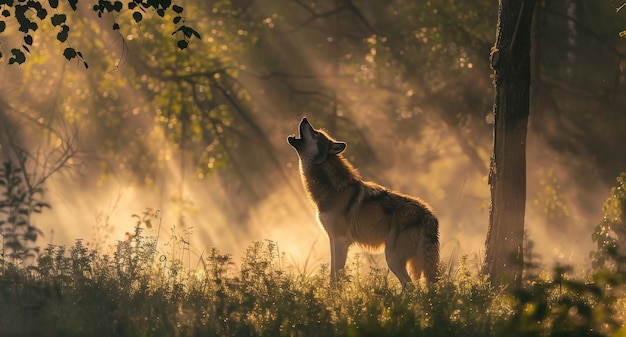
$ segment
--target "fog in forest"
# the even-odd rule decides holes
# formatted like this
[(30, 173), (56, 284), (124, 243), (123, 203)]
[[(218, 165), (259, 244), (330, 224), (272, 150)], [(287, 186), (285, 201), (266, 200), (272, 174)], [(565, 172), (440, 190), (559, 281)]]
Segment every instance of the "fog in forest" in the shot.
[[(73, 14), (72, 46), (82, 50), (90, 69), (63, 57), (64, 44), (54, 40), (55, 32), (40, 32), (25, 65), (0, 65), (1, 161), (14, 159), (17, 147), (34, 157), (27, 164), (30, 171), (44, 172), (69, 142), (76, 145), (76, 152), (44, 182), (44, 200), (52, 206), (31, 220), (42, 232), (36, 244), (71, 245), (77, 239), (100, 251), (109, 251), (132, 232), (139, 218), (150, 219), (151, 228), (144, 228), (143, 235), (159, 235), (159, 252), (180, 257), (193, 268), (212, 246), (237, 258), (254, 241), (275, 240), (287, 264), (305, 272), (314, 272), (320, 263), (329, 263), (328, 237), (315, 220), (314, 210), (301, 185), (296, 154), (286, 141), (303, 116), (349, 146), (345, 154), (365, 178), (431, 203), (439, 217), (442, 261), (453, 262), (466, 253), (477, 271), (485, 250), (490, 198), (488, 171), (491, 152), (493, 88), (488, 56), (495, 30), (497, 6), (489, 1), (451, 5), (439, 0), (417, 5), (410, 1), (354, 1), (355, 7), (333, 12), (333, 0), (308, 6), (292, 1), (226, 2), (205, 8), (201, 1), (185, 1), (187, 21), (203, 38), (190, 40), (188, 50), (178, 50), (170, 33), (176, 28), (154, 14), (138, 25), (121, 14), (119, 33), (110, 31), (110, 18), (98, 19), (86, 9)], [(618, 36), (620, 22), (609, 4), (574, 7), (549, 2), (538, 7), (533, 84), (527, 150), (526, 231), (543, 264), (568, 263), (588, 269), (588, 253), (595, 248), (590, 236), (603, 216), (602, 208), (619, 173), (626, 171), (626, 117), (623, 113), (626, 101), (626, 40)], [(19, 44), (19, 35), (8, 30), (0, 36), (0, 48)], [(384, 263), (379, 254), (354, 247), (352, 253), (373, 254), (373, 263)]]
[[(238, 256), (254, 241), (272, 240), (277, 242), (287, 261), (302, 269), (308, 263), (329, 263), (328, 240), (323, 230), (315, 221), (314, 209), (306, 197), (299, 178), (297, 156), (287, 143), (277, 143), (285, 147), (284, 168), (288, 182), (274, 176), (275, 188), (254, 205), (247, 205), (228, 195), (228, 186), (237, 183), (214, 176), (200, 181), (192, 177), (181, 177), (177, 161), (166, 172), (166, 180), (162, 186), (149, 188), (115, 178), (102, 182), (75, 184), (75, 175), (59, 174), (48, 181), (46, 200), (54, 207), (37, 218), (35, 223), (44, 233), (40, 243), (71, 244), (76, 238), (92, 244), (98, 243), (102, 249), (111, 249), (116, 241), (125, 239), (127, 233), (132, 232), (137, 220), (133, 215), (143, 216), (145, 211), (159, 211), (162, 219), (152, 218), (152, 229), (146, 229), (145, 235), (156, 235), (160, 219), (163, 250), (182, 248), (171, 243), (179, 237), (190, 242), (193, 264), (211, 246), (217, 247), (220, 251)], [(455, 260), (459, 254), (468, 254), (473, 261), (480, 261), (484, 254), (484, 243), (488, 221), (489, 193), (486, 174), (479, 174), (468, 161), (444, 132), (433, 136), (444, 140), (436, 147), (446, 149), (438, 154), (439, 158), (426, 167), (420, 167), (420, 161), (411, 160), (411, 155), (430, 145), (426, 143), (405, 143), (391, 140), (383, 132), (371, 131), (371, 143), (378, 148), (388, 162), (385, 169), (378, 171), (374, 163), (366, 170), (361, 170), (364, 179), (376, 181), (396, 190), (423, 198), (433, 206), (440, 219), (442, 254), (444, 261)], [(526, 229), (544, 263), (556, 262), (577, 264), (587, 262), (587, 254), (593, 247), (590, 234), (602, 216), (602, 206), (611, 188), (598, 178), (590, 178), (583, 187), (566, 183), (580, 174), (580, 169), (585, 169), (584, 158), (559, 158), (558, 164), (545, 159), (545, 144), (533, 139), (532, 133), (529, 137), (527, 209)], [(552, 188), (559, 188), (559, 201), (567, 211), (562, 222), (551, 222), (537, 203), (538, 198), (552, 198)], [(224, 211), (224, 204), (245, 214), (243, 219), (229, 218)], [(381, 255), (354, 246), (352, 253)], [(284, 123), (295, 128), (298, 120)], [(371, 126), (361, 125), (363, 130), (370, 130)], [(279, 135), (277, 141), (287, 136)]]

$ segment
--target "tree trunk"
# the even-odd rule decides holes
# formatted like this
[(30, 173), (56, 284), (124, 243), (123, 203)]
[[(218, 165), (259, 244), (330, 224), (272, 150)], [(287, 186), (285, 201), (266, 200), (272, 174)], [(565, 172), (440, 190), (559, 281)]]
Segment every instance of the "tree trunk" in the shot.
[(529, 114), (531, 26), (533, 10), (537, 0), (500, 0), (496, 43), (491, 52), (491, 65), (495, 72), (494, 132), (493, 136), (494, 144), (490, 167), (489, 180), (491, 195), (489, 226), (486, 243), (486, 252), (485, 271), (489, 276), (493, 285), (503, 285), (512, 286), (520, 284), (523, 267), (523, 253), (524, 221), (526, 194), (526, 163), (525, 152), (528, 118)]

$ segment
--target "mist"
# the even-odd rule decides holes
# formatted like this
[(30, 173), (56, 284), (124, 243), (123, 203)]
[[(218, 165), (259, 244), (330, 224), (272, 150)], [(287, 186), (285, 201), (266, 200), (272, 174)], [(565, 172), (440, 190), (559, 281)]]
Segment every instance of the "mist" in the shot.
[[(138, 217), (151, 216), (151, 225), (142, 234), (159, 236), (159, 253), (180, 256), (193, 268), (212, 246), (238, 258), (253, 241), (275, 240), (286, 263), (305, 273), (315, 272), (321, 263), (329, 263), (328, 238), (315, 219), (314, 207), (305, 195), (299, 177), (297, 156), (286, 140), (304, 116), (348, 145), (345, 154), (365, 178), (430, 202), (439, 217), (442, 261), (453, 263), (465, 253), (478, 271), (482, 260), (488, 223), (490, 194), (487, 178), (491, 149), (493, 89), (487, 57), (495, 26), (496, 8), (447, 9), (440, 3), (418, 4), (395, 2), (386, 5), (368, 1), (359, 3), (360, 12), (340, 11), (338, 15), (310, 20), (311, 12), (294, 3), (261, 1), (244, 10), (236, 8), (204, 8), (199, 1), (187, 1), (189, 20), (203, 36), (201, 41), (191, 41), (189, 50), (179, 51), (168, 37), (171, 27), (155, 16), (136, 26), (120, 17), (120, 37), (87, 12), (72, 22), (91, 65), (87, 71), (63, 59), (58, 42), (47, 43), (43, 32), (27, 66), (0, 68), (0, 117), (3, 124), (2, 161), (9, 160), (15, 146), (43, 156), (63, 144), (63, 135), (77, 130), (78, 148), (71, 161), (45, 181), (45, 200), (53, 207), (32, 219), (42, 233), (37, 244), (71, 245), (77, 239), (105, 253), (134, 231)], [(602, 207), (618, 174), (625, 169), (626, 155), (618, 142), (624, 139), (624, 80), (611, 87), (603, 85), (618, 73), (610, 49), (625, 53), (623, 44), (599, 47), (596, 59), (579, 50), (578, 75), (568, 77), (550, 62), (567, 51), (564, 45), (545, 46), (544, 76), (560, 77), (567, 85), (543, 81), (528, 133), (526, 224), (529, 239), (546, 267), (559, 262), (588, 268), (588, 252), (595, 248), (590, 235), (602, 217)], [(466, 36), (446, 23), (447, 14), (467, 13)], [(566, 89), (586, 84), (602, 92), (579, 103), (579, 92)], [(545, 38), (566, 39), (556, 19), (545, 26)], [(381, 263), (380, 254), (355, 247), (350, 252), (370, 255), (375, 263)], [(332, 9), (332, 1), (314, 9), (321, 12)], [(2, 35), (2, 46), (12, 41)], [(594, 69), (594, 80), (589, 80), (589, 69)], [(608, 13), (600, 18), (616, 21)], [(599, 34), (611, 34), (605, 26)]]

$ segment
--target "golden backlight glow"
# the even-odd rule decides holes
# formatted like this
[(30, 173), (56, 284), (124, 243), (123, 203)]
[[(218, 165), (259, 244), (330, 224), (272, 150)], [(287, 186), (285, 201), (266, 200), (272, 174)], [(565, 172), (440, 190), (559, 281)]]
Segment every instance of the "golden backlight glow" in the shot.
[[(300, 184), (296, 154), (285, 158), (285, 169), (293, 188), (280, 185), (255, 206), (248, 209), (248, 221), (240, 223), (230, 221), (212, 201), (216, 198), (229, 198), (221, 189), (216, 176), (197, 181), (194, 176), (187, 176), (181, 185), (176, 162), (171, 161), (169, 184), (143, 187), (113, 179), (88, 187), (76, 185), (71, 177), (56, 175), (49, 181), (47, 199), (54, 207), (35, 220), (45, 235), (39, 241), (43, 246), (48, 243), (70, 245), (78, 238), (93, 247), (98, 246), (102, 251), (110, 250), (118, 240), (125, 240), (125, 233), (132, 232), (136, 222), (133, 214), (141, 215), (146, 209), (159, 210), (162, 216), (158, 250), (164, 254), (171, 252), (172, 241), (181, 237), (189, 241), (189, 257), (184, 260), (192, 267), (197, 266), (201, 257), (213, 246), (223, 253), (233, 254), (235, 263), (253, 241), (271, 240), (277, 243), (285, 265), (310, 273), (316, 271), (320, 264), (329, 262), (328, 240), (323, 230), (315, 221), (313, 206), (308, 201)], [(471, 263), (478, 267), (484, 252), (484, 241), (488, 220), (489, 194), (486, 176), (470, 168), (469, 161), (450, 137), (433, 132), (432, 139), (437, 139), (439, 159), (421, 172), (419, 164), (409, 158), (424, 145), (401, 142), (378, 135), (372, 141), (372, 145), (395, 149), (384, 156), (394, 164), (376, 173), (376, 179), (382, 178), (391, 187), (402, 192), (419, 196), (430, 202), (440, 218), (441, 254), (443, 262), (453, 262), (462, 254), (468, 254)], [(550, 257), (548, 263), (583, 263), (592, 247), (586, 227), (581, 228), (579, 234), (572, 228), (557, 236), (546, 227), (547, 220), (540, 209), (534, 205), (533, 198), (543, 187), (539, 184), (529, 185), (527, 208), (527, 230), (538, 254)], [(546, 177), (541, 160), (531, 155), (529, 160), (530, 182), (533, 176)], [(373, 257), (360, 261), (370, 261), (376, 266), (384, 266), (385, 262), (380, 253), (353, 248), (350, 254), (367, 254)], [(107, 227), (95, 220), (99, 212), (109, 215)], [(143, 230), (146, 236), (156, 236), (158, 228), (154, 219), (152, 228)], [(570, 209), (572, 219), (583, 219), (585, 215)], [(564, 188), (562, 192), (567, 196), (575, 196), (576, 192)], [(184, 208), (177, 196), (182, 192), (186, 201)], [(368, 130), (372, 126), (364, 124), (361, 128)], [(365, 179), (369, 178), (368, 172), (361, 172)], [(598, 188), (597, 194), (602, 195), (602, 189)], [(285, 124), (295, 125), (295, 120)], [(350, 156), (350, 144), (346, 153)], [(483, 153), (486, 162), (488, 153)]]
[[(296, 132), (297, 124), (304, 113), (314, 125), (326, 126), (330, 134), (349, 145), (345, 153), (365, 177), (401, 192), (420, 197), (432, 205), (440, 220), (442, 262), (455, 261), (460, 254), (468, 254), (477, 269), (483, 256), (488, 221), (490, 192), (487, 179), (492, 127), (483, 117), (468, 119), (463, 127), (454, 127), (436, 108), (457, 109), (434, 94), (448, 90), (436, 62), (444, 62), (444, 52), (458, 51), (445, 69), (467, 80), (468, 94), (493, 98), (486, 53), (482, 61), (459, 43), (441, 40), (441, 26), (415, 28), (406, 38), (416, 38), (409, 45), (435, 55), (413, 72), (423, 74), (427, 81), (406, 81), (403, 65), (381, 60), (392, 51), (402, 55), (416, 51), (384, 49), (396, 40), (370, 33), (361, 35), (362, 49), (342, 44), (339, 38), (326, 33), (317, 42), (308, 27), (291, 28), (277, 13), (262, 13), (261, 32), (253, 32), (221, 19), (206, 20), (190, 8), (188, 19), (203, 33), (201, 44), (192, 44), (184, 53), (161, 46), (148, 21), (122, 28), (123, 37), (109, 29), (111, 24), (105, 20), (82, 23), (75, 20), (76, 29), (90, 38), (81, 40), (85, 49), (93, 48), (88, 71), (64, 60), (52, 33), (49, 44), (40, 36), (26, 67), (0, 67), (0, 98), (13, 106), (11, 118), (25, 130), (20, 140), (34, 152), (47, 142), (47, 146), (58, 146), (61, 140), (41, 136), (41, 126), (49, 125), (50, 115), (65, 117), (67, 125), (77, 127), (80, 143), (80, 157), (72, 160), (73, 168), (55, 174), (45, 183), (46, 199), (53, 207), (34, 218), (34, 224), (44, 232), (38, 244), (70, 245), (78, 239), (105, 252), (132, 231), (137, 221), (132, 215), (141, 215), (146, 209), (161, 210), (160, 229), (154, 225), (143, 233), (148, 236), (159, 234), (159, 252), (169, 252), (171, 240), (188, 239), (188, 262), (192, 268), (212, 246), (238, 257), (253, 241), (274, 240), (287, 263), (310, 272), (329, 260), (328, 239), (315, 220), (313, 207), (305, 195), (299, 178), (297, 155), (286, 142), (287, 136)], [(223, 166), (218, 149), (233, 120), (226, 117), (223, 125), (213, 125), (212, 143), (193, 150), (195, 158), (206, 155), (200, 171), (190, 155), (181, 155), (178, 143), (190, 144), (203, 134), (200, 126), (190, 139), (175, 139), (167, 135), (182, 128), (181, 112), (194, 114), (188, 120), (198, 122), (203, 114), (179, 103), (188, 84), (178, 86), (156, 79), (147, 69), (159, 69), (168, 75), (219, 69), (220, 56), (239, 82), (233, 97), (252, 99), (242, 105), (267, 137), (277, 162), (273, 173), (246, 177), (272, 187), (258, 192), (258, 200), (252, 204), (234, 197), (228, 187), (242, 184), (221, 174), (233, 168)], [(530, 128), (527, 147), (528, 176), (526, 226), (530, 238), (546, 263), (585, 263), (592, 246), (590, 234), (601, 217), (601, 206), (611, 188), (591, 174), (585, 191), (578, 190), (572, 168), (586, 163), (574, 156), (555, 153)], [(297, 78), (299, 86), (292, 88), (256, 68), (260, 62), (256, 53), (267, 52), (282, 66), (314, 70)], [(106, 128), (130, 128), (134, 137), (147, 139), (145, 149), (129, 148), (137, 144), (123, 144), (112, 154), (101, 133), (111, 114), (120, 123)], [(129, 163), (111, 160), (146, 153), (156, 154), (155, 160), (159, 175), (139, 171), (134, 177)], [(232, 112), (224, 99), (218, 103), (211, 102), (209, 84), (196, 87), (205, 99), (196, 103), (206, 108), (213, 119)], [(311, 97), (336, 98), (333, 104), (320, 104), (302, 112), (290, 89), (316, 93)], [(464, 106), (457, 115), (489, 116), (490, 107)], [(562, 219), (547, 218), (546, 208), (563, 206)], [(406, 124), (420, 127), (414, 136), (395, 133)], [(262, 148), (235, 143), (230, 150), (257, 152)], [(354, 248), (351, 253), (372, 254), (374, 263), (384, 263), (377, 254)], [(206, 82), (224, 80), (224, 74), (212, 73)], [(480, 140), (466, 135), (468, 129), (479, 130)], [(334, 63), (324, 56), (329, 49), (337, 53)], [(228, 216), (224, 206), (237, 211), (239, 217)], [(270, 35), (293, 28), (293, 35)], [(152, 55), (143, 55), (144, 47), (156, 50)], [(264, 33), (269, 37), (263, 40), (251, 35)], [(254, 138), (257, 134), (245, 131), (243, 137)], [(476, 152), (472, 159), (467, 153), (468, 146)], [(302, 19), (311, 13), (299, 8)], [(594, 172), (594, 167), (584, 166), (585, 172)], [(300, 31), (311, 35), (298, 39)], [(550, 171), (555, 179), (546, 181)], [(584, 210), (574, 205), (588, 205)], [(479, 93), (471, 92), (475, 84)], [(173, 39), (167, 46), (174, 49)]]

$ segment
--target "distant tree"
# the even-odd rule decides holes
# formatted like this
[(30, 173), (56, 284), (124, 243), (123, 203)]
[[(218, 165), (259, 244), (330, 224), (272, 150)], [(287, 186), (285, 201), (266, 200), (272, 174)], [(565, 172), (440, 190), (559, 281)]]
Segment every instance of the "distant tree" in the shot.
[[(0, 0), (0, 34), (4, 32), (7, 27), (7, 21), (14, 21), (18, 27), (18, 31), (24, 34), (22, 40), (21, 46), (10, 50), (12, 56), (9, 59), (8, 64), (23, 64), (26, 60), (26, 56), (34, 42), (34, 34), (39, 28), (41, 23), (48, 19), (53, 26), (59, 29), (56, 39), (61, 42), (66, 43), (70, 32), (70, 27), (67, 22), (67, 16), (60, 5), (58, 0), (41, 1), (37, 0)], [(108, 13), (120, 13), (124, 11), (132, 12), (132, 19), (137, 23), (141, 22), (147, 10), (154, 10), (158, 16), (164, 17), (167, 11), (172, 10), (175, 14), (172, 19), (177, 28), (172, 34), (178, 36), (177, 44), (178, 48), (183, 49), (187, 48), (189, 39), (193, 37), (200, 38), (199, 33), (185, 23), (185, 19), (182, 15), (184, 8), (171, 2), (173, 0), (127, 0), (123, 2), (116, 0), (99, 0), (97, 4), (93, 4), (92, 9), (100, 17)], [(76, 59), (81, 60), (87, 69), (88, 65), (84, 60), (82, 53), (69, 45), (62, 54), (69, 60)], [(78, 10), (79, 0), (66, 0), (74, 13)], [(114, 21), (111, 30), (120, 30), (120, 25)], [(0, 51), (0, 58), (4, 57)]]
[(491, 53), (491, 65), (495, 72), (495, 89), (493, 145), (489, 176), (491, 199), (489, 227), (486, 242), (486, 253), (485, 270), (494, 285), (513, 285), (520, 281), (523, 268), (523, 245), (526, 190), (526, 140), (529, 110), (530, 84), (530, 71), (531, 23), (536, 0), (500, 0), (496, 42)]

